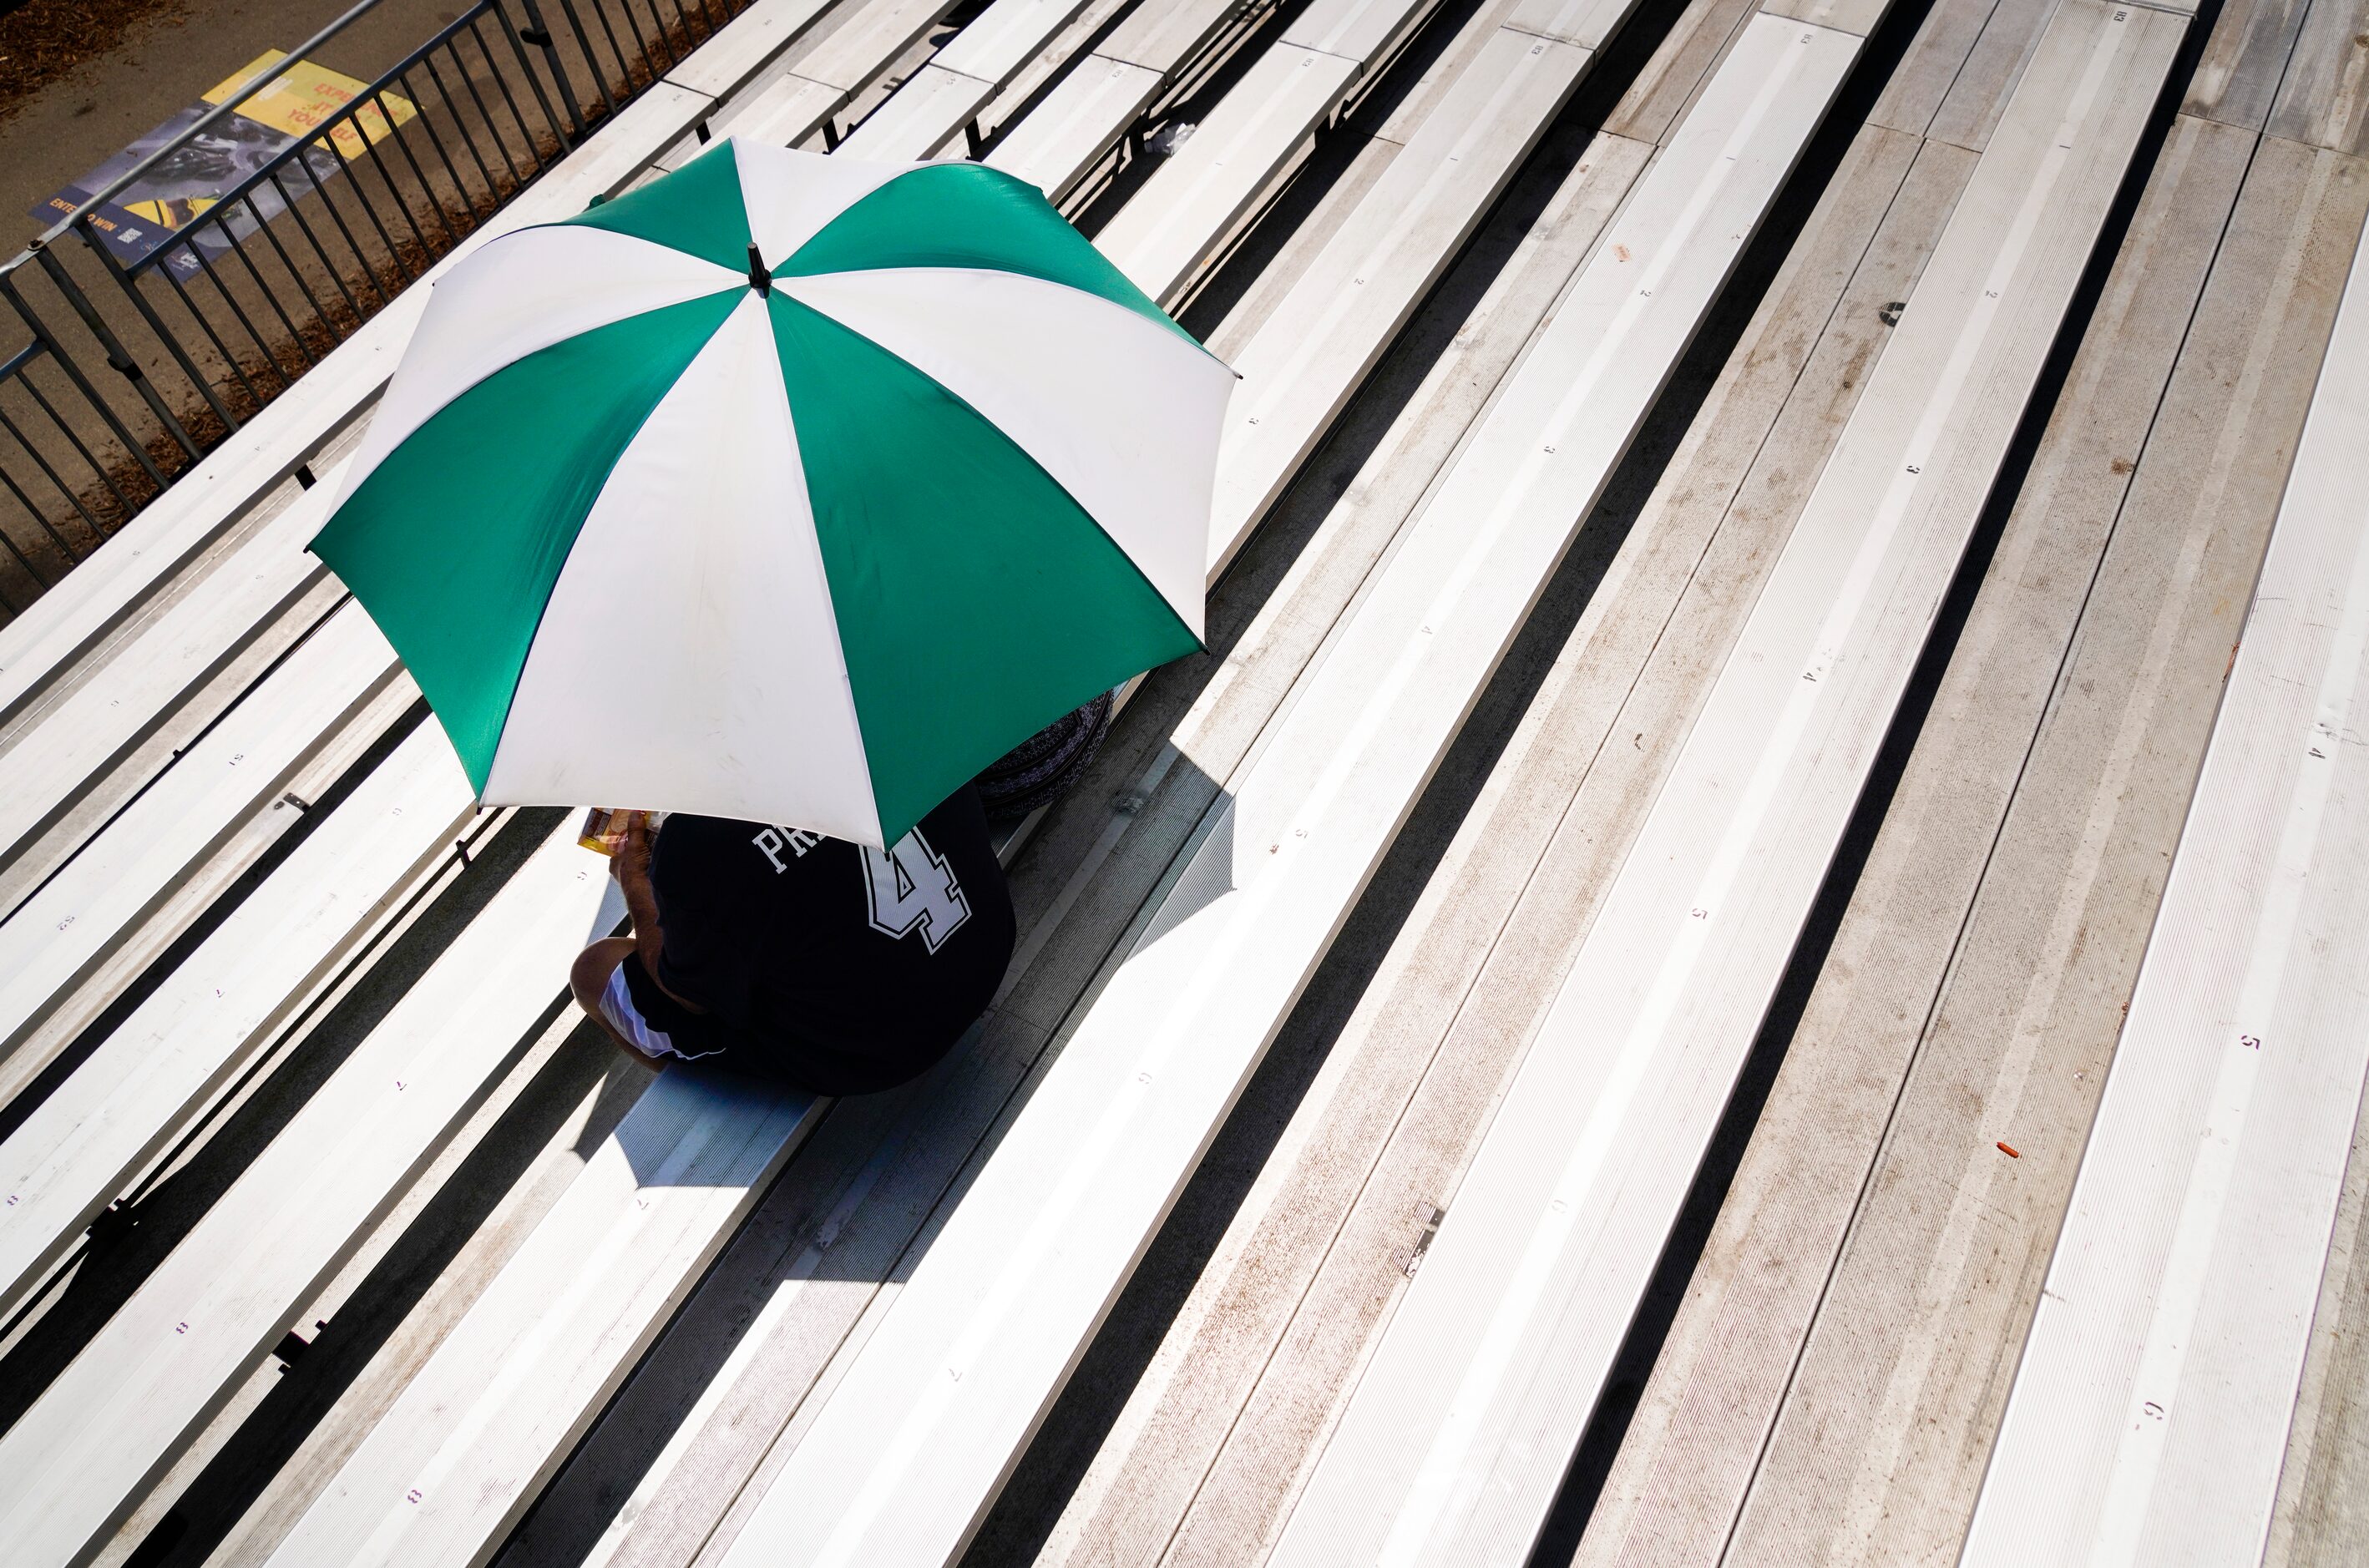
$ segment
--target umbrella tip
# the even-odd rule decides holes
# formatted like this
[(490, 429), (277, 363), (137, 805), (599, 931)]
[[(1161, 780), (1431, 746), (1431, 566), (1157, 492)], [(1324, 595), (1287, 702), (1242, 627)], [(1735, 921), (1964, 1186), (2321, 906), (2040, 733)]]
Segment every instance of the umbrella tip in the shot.
[(770, 272), (762, 264), (758, 246), (752, 242), (748, 246), (749, 279), (750, 287), (761, 295), (770, 296), (772, 280)]

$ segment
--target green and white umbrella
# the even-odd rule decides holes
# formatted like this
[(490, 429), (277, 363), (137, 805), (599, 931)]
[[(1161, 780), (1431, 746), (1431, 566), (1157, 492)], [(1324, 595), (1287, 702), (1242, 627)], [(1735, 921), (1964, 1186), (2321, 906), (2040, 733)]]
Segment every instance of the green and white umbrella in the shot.
[(1002, 751), (1099, 692), (1200, 645), (1210, 493), (1221, 418), (1234, 379), (1024, 183), (973, 164), (881, 165), (724, 141), (685, 168), (571, 220), (499, 236), (440, 281), (313, 549), (354, 592), (404, 658), (488, 804), (613, 804), (762, 820), (884, 846)]

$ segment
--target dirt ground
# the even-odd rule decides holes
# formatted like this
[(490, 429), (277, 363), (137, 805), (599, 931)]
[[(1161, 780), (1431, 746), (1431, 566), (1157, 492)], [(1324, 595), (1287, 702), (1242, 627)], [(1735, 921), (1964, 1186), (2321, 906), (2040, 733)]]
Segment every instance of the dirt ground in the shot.
[[(40, 231), (29, 212), (62, 185), (78, 177), (269, 48), (293, 49), (349, 7), (354, 0), (27, 0), (0, 17), (0, 246), (10, 251)], [(321, 64), (366, 79), (385, 69), (457, 13), (466, 0), (386, 0), (315, 54)]]
[(187, 10), (187, 0), (25, 0), (0, 17), (0, 119), (11, 114), (29, 97), (83, 63), (107, 54), (135, 29), (173, 18)]

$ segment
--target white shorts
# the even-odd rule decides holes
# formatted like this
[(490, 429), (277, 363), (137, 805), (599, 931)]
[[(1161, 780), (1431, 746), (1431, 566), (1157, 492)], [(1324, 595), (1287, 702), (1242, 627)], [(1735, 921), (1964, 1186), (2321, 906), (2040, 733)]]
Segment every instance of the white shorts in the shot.
[(678, 1049), (669, 1034), (652, 1027), (635, 1010), (622, 962), (612, 970), (600, 998), (600, 1012), (611, 1026), (647, 1056), (690, 1060), (720, 1053), (715, 1050), (692, 1053)]

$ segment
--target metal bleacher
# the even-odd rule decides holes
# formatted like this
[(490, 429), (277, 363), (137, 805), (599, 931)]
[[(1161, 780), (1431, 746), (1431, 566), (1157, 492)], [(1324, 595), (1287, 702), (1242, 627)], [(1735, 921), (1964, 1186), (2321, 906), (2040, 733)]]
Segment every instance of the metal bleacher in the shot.
[(569, 956), (618, 917), (601, 866), (555, 811), (484, 810), (384, 639), (303, 549), (420, 314), (408, 290), (0, 634), (0, 1557), (14, 1563), (751, 1564), (2358, 1562), (2369, 1284), (2363, 1093), (2364, 512), (2351, 477), (2369, 338), (2355, 280), (2369, 186), (2346, 0), (757, 0), (486, 225), (486, 235), (576, 212), (738, 135), (867, 158), (975, 157), (1034, 182), (1241, 373), (1220, 453), (1208, 560), (1212, 650), (1135, 684), (1087, 780), (1007, 846), (1021, 941), (997, 1003), (946, 1063), (895, 1093), (835, 1103), (622, 1059), (564, 999)]
[(1696, 715), (1467, 1173), (1424, 1265), (1360, 1379), (1277, 1551), (1277, 1562), (1502, 1558), (1524, 1550), (1539, 1529), (1799, 934), (2046, 354), (2185, 28), (2178, 14), (2071, 0), (2055, 10), (1786, 541), (1706, 690), (1691, 694)]

